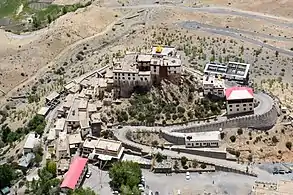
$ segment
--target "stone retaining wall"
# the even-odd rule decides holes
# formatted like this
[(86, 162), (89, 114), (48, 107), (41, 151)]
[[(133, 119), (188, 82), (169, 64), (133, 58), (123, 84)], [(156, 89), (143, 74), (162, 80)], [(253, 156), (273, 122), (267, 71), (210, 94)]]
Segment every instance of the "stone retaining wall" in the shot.
[(264, 129), (269, 129), (273, 126), (275, 125), (278, 115), (278, 114), (276, 109), (274, 105), (271, 110), (261, 115), (254, 115), (242, 116), (229, 119), (225, 121), (219, 121), (208, 123), (209, 124), (196, 125), (185, 127), (180, 128), (172, 130), (172, 132), (185, 133), (199, 132), (208, 131), (212, 131), (217, 130), (220, 128), (224, 129), (225, 128), (235, 128), (237, 127), (242, 128), (246, 128), (251, 127), (249, 128)]
[(171, 150), (176, 151), (180, 151), (182, 153), (194, 154), (195, 155), (209, 157), (211, 158), (222, 159), (226, 160), (226, 151), (207, 151), (199, 150), (184, 148), (171, 148)]

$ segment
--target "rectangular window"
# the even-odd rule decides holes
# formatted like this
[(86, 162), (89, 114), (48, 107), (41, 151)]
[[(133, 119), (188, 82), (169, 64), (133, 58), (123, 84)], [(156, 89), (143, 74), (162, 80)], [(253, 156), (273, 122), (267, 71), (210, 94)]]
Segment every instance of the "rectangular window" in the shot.
[(249, 106), (252, 106), (252, 103), (250, 103)]
[(123, 81), (125, 78), (126, 77), (122, 77)]
[(156, 72), (156, 68), (154, 68), (154, 72)]
[(252, 109), (254, 108), (250, 108), (250, 111), (254, 110)]
[(236, 110), (239, 111), (239, 109)]
[(133, 80), (135, 80), (135, 77), (133, 77)]
[(236, 106), (237, 107), (239, 107), (238, 103)]
[(230, 109), (232, 106), (233, 105), (229, 105)]
[(130, 73), (127, 75), (130, 76)]
[(148, 78), (145, 78), (145, 82), (147, 79)]
[(117, 77), (114, 77), (114, 79), (117, 79)]
[(246, 111), (246, 108), (244, 108), (244, 111)]
[(128, 77), (128, 80), (130, 80), (130, 77)]
[(139, 78), (141, 79), (142, 82), (143, 80), (143, 78)]
[(232, 112), (232, 109), (230, 109), (230, 112)]
[(246, 104), (243, 104), (244, 107), (246, 107)]
[(115, 76), (117, 76), (117, 73), (115, 73)]
[(174, 74), (176, 74), (176, 71), (174, 71)]

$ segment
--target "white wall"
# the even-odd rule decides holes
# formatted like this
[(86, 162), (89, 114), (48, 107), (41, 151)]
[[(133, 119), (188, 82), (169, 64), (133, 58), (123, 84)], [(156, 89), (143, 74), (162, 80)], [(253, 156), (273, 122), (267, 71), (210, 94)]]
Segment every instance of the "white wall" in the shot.
[(180, 74), (181, 72), (181, 67), (179, 66), (171, 66), (169, 67), (168, 68), (168, 74)]
[(219, 97), (224, 97), (225, 96), (223, 87), (222, 89), (207, 88), (209, 89), (204, 89), (204, 95), (208, 95), (210, 93)]
[(252, 112), (254, 108), (254, 103), (252, 102), (248, 102), (246, 103), (238, 103), (228, 104), (227, 102), (227, 114), (229, 115), (234, 114), (238, 114), (248, 112)]
[(191, 140), (191, 141), (186, 140), (185, 143), (186, 147), (189, 148), (196, 148), (211, 147), (218, 147), (219, 145), (219, 141), (194, 141)]

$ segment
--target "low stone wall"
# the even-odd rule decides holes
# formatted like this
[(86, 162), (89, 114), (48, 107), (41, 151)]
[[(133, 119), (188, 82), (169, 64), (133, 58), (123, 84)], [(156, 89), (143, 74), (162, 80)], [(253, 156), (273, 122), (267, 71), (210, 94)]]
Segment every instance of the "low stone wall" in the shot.
[(234, 169), (229, 167), (219, 166), (215, 165), (215, 169), (216, 171), (231, 172), (241, 174), (247, 175), (255, 177), (257, 177), (257, 175), (249, 172), (246, 172)]
[(186, 153), (195, 155), (208, 157), (213, 158), (222, 159), (226, 160), (226, 152), (224, 151), (217, 151), (219, 152), (213, 151), (209, 151), (197, 150), (185, 148), (171, 148), (171, 150), (176, 151), (178, 151), (182, 153)]
[(170, 132), (166, 131), (162, 131), (162, 137), (169, 142), (177, 145), (185, 145), (185, 137), (182, 135), (176, 135)]
[(216, 130), (220, 128), (224, 129), (225, 128), (233, 128), (238, 127), (243, 128), (247, 128), (249, 127), (259, 129), (268, 129), (274, 126), (276, 122), (278, 115), (278, 114), (276, 109), (274, 105), (271, 110), (261, 115), (254, 115), (242, 116), (229, 119), (225, 121), (220, 121), (208, 123), (209, 124), (196, 125), (185, 127), (180, 128), (172, 130), (172, 132), (185, 133), (199, 132), (208, 131), (212, 131)]

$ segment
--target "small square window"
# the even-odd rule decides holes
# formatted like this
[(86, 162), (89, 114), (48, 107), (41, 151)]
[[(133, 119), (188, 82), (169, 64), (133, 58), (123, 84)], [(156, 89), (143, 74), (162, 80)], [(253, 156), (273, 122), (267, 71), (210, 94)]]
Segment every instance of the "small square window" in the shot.
[(232, 109), (229, 110), (232, 112)]
[(230, 109), (232, 106), (233, 105), (229, 105)]
[(246, 107), (246, 104), (243, 104), (244, 107)]
[(143, 78), (139, 78), (141, 79), (142, 82), (143, 80)]
[(236, 110), (239, 111), (239, 109)]
[(145, 78), (145, 82), (147, 79), (148, 78)]
[(124, 73), (122, 73), (122, 76), (124, 76)]
[(250, 108), (250, 110), (253, 110), (253, 108)]
[(176, 74), (176, 71), (174, 71), (174, 74)]
[(246, 108), (242, 108), (244, 109), (245, 112), (246, 110)]
[(239, 107), (238, 103), (236, 106), (237, 107)]
[(130, 76), (130, 73), (127, 75)]
[(130, 77), (128, 77), (128, 80), (130, 80)]
[(125, 78), (126, 77), (122, 77), (123, 81)]

